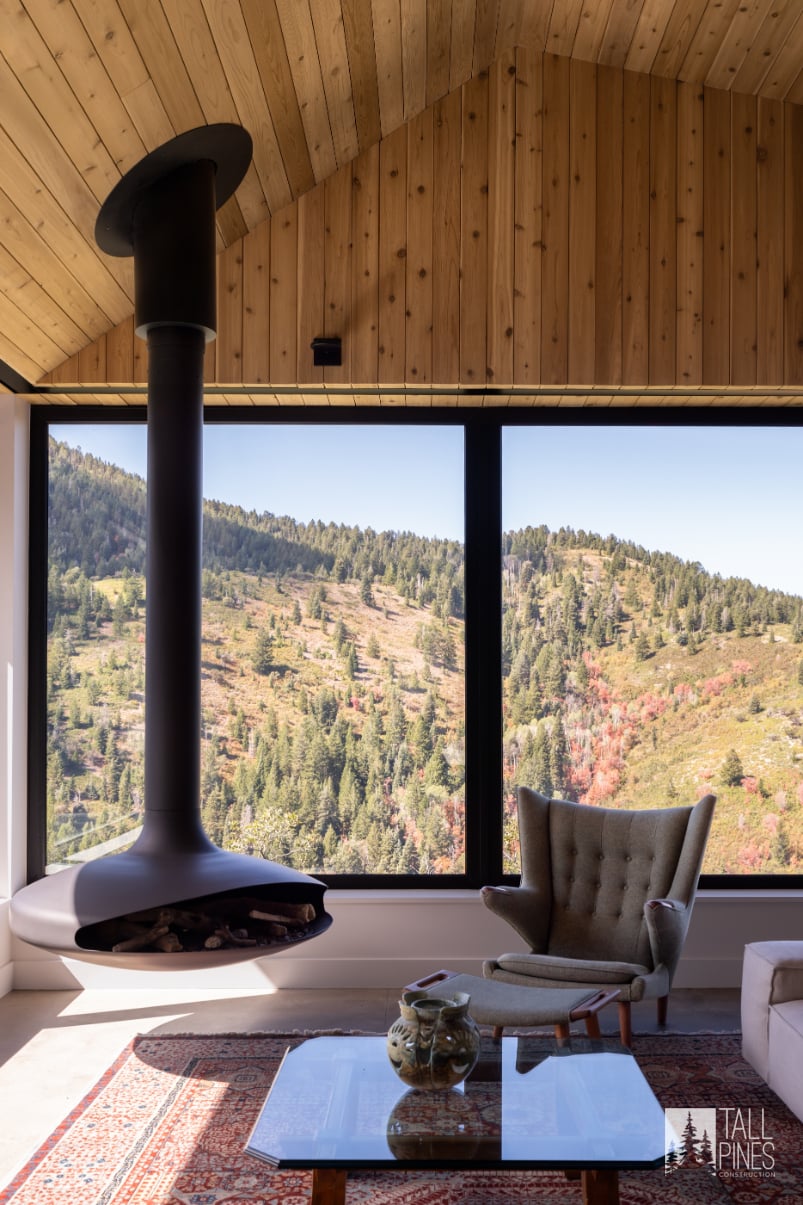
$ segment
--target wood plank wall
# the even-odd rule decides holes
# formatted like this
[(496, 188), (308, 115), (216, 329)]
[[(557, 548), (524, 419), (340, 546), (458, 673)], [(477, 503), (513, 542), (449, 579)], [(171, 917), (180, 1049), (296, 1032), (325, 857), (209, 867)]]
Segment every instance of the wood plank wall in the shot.
[[(774, 386), (803, 384), (803, 193), (798, 177), (803, 154), (803, 109), (794, 105), (517, 49), (501, 56), (488, 72), (466, 83), (228, 247), (219, 257), (219, 333), (207, 356), (206, 380), (224, 385), (313, 384), (450, 385)], [(45, 378), (50, 384), (134, 383), (145, 379), (145, 353), (128, 319)], [(343, 367), (315, 369), (309, 345), (314, 335), (341, 335)]]

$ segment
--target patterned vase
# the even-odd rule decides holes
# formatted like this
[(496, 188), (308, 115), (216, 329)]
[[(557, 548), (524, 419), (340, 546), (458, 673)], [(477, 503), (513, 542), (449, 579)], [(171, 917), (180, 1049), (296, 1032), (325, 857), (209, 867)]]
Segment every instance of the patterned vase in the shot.
[(462, 1082), (475, 1066), (479, 1053), (480, 1035), (477, 1025), (468, 1014), (469, 995), (457, 992), (452, 998), (434, 998), (421, 991), (404, 992), (400, 1004), (401, 1017), (392, 1024), (387, 1037), (387, 1049), (391, 1064), (398, 1075), (405, 1083), (414, 1088), (446, 1090)]

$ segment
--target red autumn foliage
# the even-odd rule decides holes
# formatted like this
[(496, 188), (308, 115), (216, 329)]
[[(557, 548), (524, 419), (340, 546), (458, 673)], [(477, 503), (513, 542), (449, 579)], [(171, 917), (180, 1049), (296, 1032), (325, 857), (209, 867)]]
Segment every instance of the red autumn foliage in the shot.
[(649, 692), (636, 701), (636, 705), (640, 708), (640, 718), (642, 723), (654, 720), (664, 713), (667, 707), (667, 702), (666, 698)]
[(738, 863), (740, 870), (748, 872), (760, 869), (766, 862), (769, 856), (769, 845), (759, 845), (756, 841), (751, 841), (740, 849), (738, 856)]
[(725, 688), (733, 685), (734, 679), (732, 673), (726, 672), (712, 678), (706, 679), (701, 685), (702, 692), (706, 697), (719, 696)]

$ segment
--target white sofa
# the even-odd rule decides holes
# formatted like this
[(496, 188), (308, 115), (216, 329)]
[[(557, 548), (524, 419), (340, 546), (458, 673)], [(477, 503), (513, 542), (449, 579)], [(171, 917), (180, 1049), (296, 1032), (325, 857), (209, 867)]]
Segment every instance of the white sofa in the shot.
[(767, 941), (746, 945), (744, 954), (741, 997), (742, 1049), (745, 1058), (799, 1119), (803, 1120), (803, 941)]

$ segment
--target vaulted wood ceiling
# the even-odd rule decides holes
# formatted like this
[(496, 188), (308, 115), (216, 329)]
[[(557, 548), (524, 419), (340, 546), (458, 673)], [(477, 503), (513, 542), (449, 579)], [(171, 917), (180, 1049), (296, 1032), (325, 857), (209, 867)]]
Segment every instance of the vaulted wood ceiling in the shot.
[(147, 152), (182, 131), (207, 123), (235, 121), (254, 136), (254, 161), (237, 193), (218, 214), (219, 248), (231, 247), (280, 211), (519, 47), (534, 55), (553, 55), (794, 105), (803, 103), (803, 5), (797, 0), (28, 0), (0, 0), (0, 360), (34, 383), (126, 321), (133, 309), (133, 264), (107, 257), (94, 244), (97, 210), (117, 180)]

